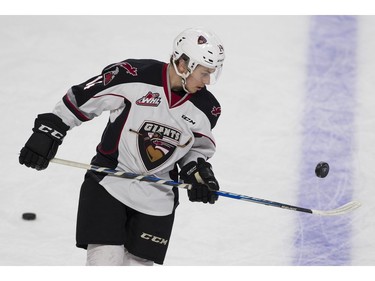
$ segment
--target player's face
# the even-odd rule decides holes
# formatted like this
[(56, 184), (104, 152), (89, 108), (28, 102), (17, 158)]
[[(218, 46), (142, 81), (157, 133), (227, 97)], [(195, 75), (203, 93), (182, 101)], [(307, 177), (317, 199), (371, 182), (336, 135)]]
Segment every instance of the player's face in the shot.
[(187, 79), (186, 82), (186, 86), (190, 93), (194, 93), (198, 91), (204, 87), (205, 86), (210, 84), (211, 83), (212, 75), (215, 71), (215, 69), (204, 67), (200, 65), (198, 65), (193, 72)]

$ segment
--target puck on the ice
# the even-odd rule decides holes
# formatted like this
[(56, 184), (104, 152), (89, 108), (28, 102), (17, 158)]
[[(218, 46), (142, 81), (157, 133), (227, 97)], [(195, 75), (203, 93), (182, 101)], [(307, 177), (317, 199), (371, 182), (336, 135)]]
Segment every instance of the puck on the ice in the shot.
[(34, 220), (36, 219), (36, 215), (37, 214), (33, 213), (27, 212), (29, 213), (24, 213), (22, 214), (22, 218), (25, 220)]
[(315, 169), (315, 173), (317, 177), (321, 178), (325, 178), (328, 174), (330, 169), (328, 163), (324, 162), (319, 162), (316, 167)]

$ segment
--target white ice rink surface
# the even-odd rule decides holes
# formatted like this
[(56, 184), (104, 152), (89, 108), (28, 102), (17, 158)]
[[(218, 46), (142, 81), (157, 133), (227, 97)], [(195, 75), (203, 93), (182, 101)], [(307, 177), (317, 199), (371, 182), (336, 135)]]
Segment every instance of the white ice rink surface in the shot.
[[(184, 20), (175, 16), (0, 16), (1, 139), (0, 156), (0, 266), (35, 265), (76, 266), (85, 264), (85, 251), (75, 247), (75, 223), (79, 191), (84, 174), (82, 170), (51, 164), (47, 170), (39, 172), (18, 164), (18, 153), (30, 135), (36, 114), (51, 111), (70, 86), (80, 83), (97, 74), (108, 64), (130, 58), (149, 58), (168, 61), (174, 37), (182, 30), (191, 26), (203, 26), (214, 30), (224, 42), (226, 59), (222, 75), (218, 83), (210, 88), (222, 104), (222, 114), (215, 131), (217, 151), (211, 162), (223, 190), (295, 205), (302, 188), (300, 184), (301, 148), (303, 144), (301, 121), (304, 115), (311, 16), (185, 16)], [(310, 215), (221, 197), (214, 206), (188, 202), (185, 192), (180, 191), (180, 200), (169, 248), (165, 262), (166, 266), (205, 265), (288, 266), (295, 265), (296, 247), (295, 238), (303, 232), (300, 221)], [(362, 207), (349, 215), (351, 235), (345, 242), (350, 247), (350, 260), (344, 265), (375, 266), (375, 77), (375, 16), (359, 16), (358, 21), (353, 143), (351, 154), (352, 180), (352, 198), (361, 202)], [(56, 157), (89, 163), (108, 119), (108, 113), (103, 115), (70, 131)], [(36, 212), (37, 221), (25, 221), (21, 219), (22, 212)], [(322, 246), (311, 241), (304, 242), (312, 251)], [(323, 207), (313, 202), (308, 202), (307, 208)], [(324, 180), (316, 178), (316, 188)], [(325, 265), (332, 265), (335, 261), (325, 260)], [(314, 194), (314, 187), (309, 187)]]

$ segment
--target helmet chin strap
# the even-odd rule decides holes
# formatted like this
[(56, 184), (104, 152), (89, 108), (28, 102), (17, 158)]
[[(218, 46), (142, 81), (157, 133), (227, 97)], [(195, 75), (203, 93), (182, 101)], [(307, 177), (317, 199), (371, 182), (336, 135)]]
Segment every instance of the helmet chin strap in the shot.
[(173, 62), (173, 66), (176, 73), (180, 78), (181, 76), (182, 83), (182, 87), (184, 91), (188, 93), (189, 92), (186, 87), (186, 80), (191, 73), (189, 71), (186, 73), (180, 73), (178, 70), (176, 65), (174, 61)]

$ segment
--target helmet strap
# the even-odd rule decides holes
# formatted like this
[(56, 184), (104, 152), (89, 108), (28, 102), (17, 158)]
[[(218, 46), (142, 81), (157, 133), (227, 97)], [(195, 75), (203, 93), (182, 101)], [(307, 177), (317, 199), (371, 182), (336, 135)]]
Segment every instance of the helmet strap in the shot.
[(173, 62), (172, 61), (173, 65), (173, 66), (176, 73), (180, 78), (181, 76), (182, 87), (184, 91), (188, 93), (189, 92), (186, 87), (186, 81), (188, 77), (191, 73), (188, 69), (188, 72), (186, 73), (181, 73), (179, 72), (176, 64), (174, 60)]

